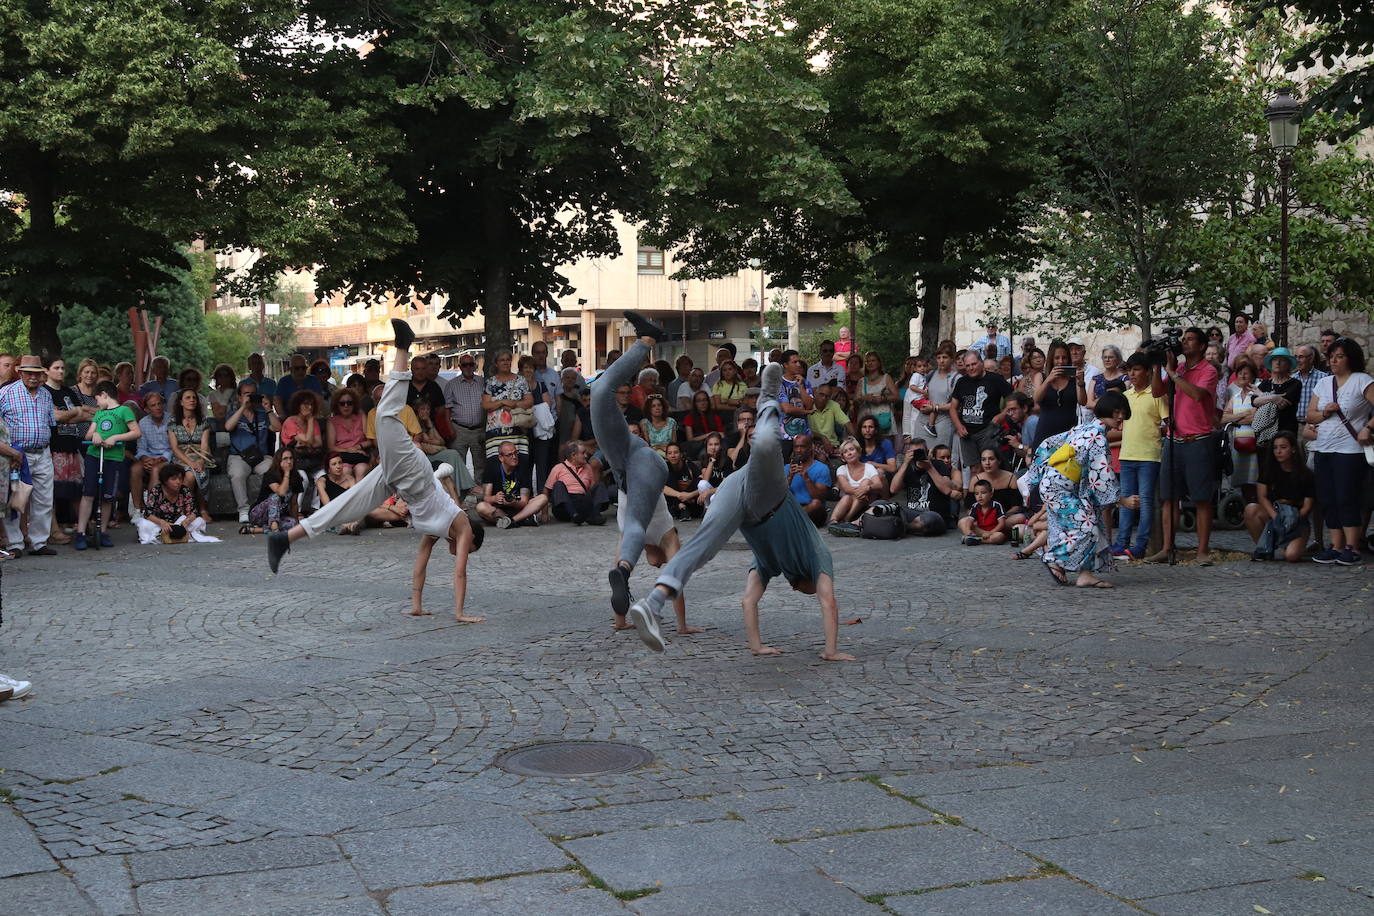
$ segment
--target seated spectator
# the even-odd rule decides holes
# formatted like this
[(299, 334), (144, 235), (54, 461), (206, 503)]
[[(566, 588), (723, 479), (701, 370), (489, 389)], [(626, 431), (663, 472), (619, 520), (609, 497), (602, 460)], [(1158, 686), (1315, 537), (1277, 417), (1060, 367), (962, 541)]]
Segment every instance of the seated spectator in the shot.
[(309, 375), (320, 383), (320, 393), (323, 403), (329, 403), (336, 387), (332, 379), (331, 371), (328, 362), (323, 359), (317, 359), (310, 364)]
[(240, 534), (257, 534), (266, 531), (288, 530), (296, 524), (300, 516), (300, 508), (306, 489), (306, 476), (296, 466), (294, 451), (289, 445), (284, 445), (274, 456), (271, 468), (263, 475), (257, 502), (249, 512), (249, 523), (240, 527)]
[(702, 471), (696, 487), (701, 494), (700, 502), (704, 509), (709, 506), (710, 500), (725, 478), (734, 471), (734, 466), (725, 448), (723, 436), (719, 433), (711, 433), (706, 437), (701, 459)]
[[(351, 470), (352, 479), (361, 480), (371, 468), (374, 443), (367, 435), (365, 415), (361, 409), (362, 403), (356, 388), (351, 385), (336, 389), (331, 401), (330, 418), (326, 427), (326, 449), (328, 456), (338, 455)], [(361, 376), (353, 376), (361, 381)]]
[(736, 412), (735, 427), (726, 443), (726, 448), (729, 460), (734, 468), (741, 468), (748, 460), (750, 442), (756, 419), (756, 412), (749, 408), (742, 408)]
[(191, 390), (196, 393), (203, 414), (209, 415), (208, 399), (203, 391), (203, 377), (201, 372), (193, 367), (184, 367), (177, 379), (178, 390)]
[[(194, 389), (184, 387), (178, 394), (173, 413), (174, 419), (171, 429), (170, 443), (174, 459), (184, 468), (189, 477), (188, 483), (202, 494), (207, 490), (210, 471), (215, 465), (211, 452), (211, 431), (204, 414), (200, 398)], [(195, 370), (185, 370), (184, 375)]]
[(144, 493), (157, 477), (159, 467), (172, 459), (171, 434), (172, 418), (165, 410), (165, 399), (159, 391), (151, 391), (144, 398), (145, 416), (139, 421), (140, 435), (135, 459), (131, 469), (131, 492), (135, 510), (141, 512), (144, 508)]
[(825, 504), (832, 485), (832, 476), (828, 465), (815, 457), (813, 439), (809, 433), (801, 433), (794, 438), (792, 452), (788, 459), (787, 478), (790, 489), (804, 512), (816, 526), (824, 525), (826, 517)]
[(227, 364), (220, 364), (212, 371), (212, 382), (214, 386), (208, 395), (211, 418), (215, 421), (217, 429), (222, 429), (228, 414), (237, 404), (237, 379), (232, 367)]
[(891, 440), (885, 435), (881, 434), (878, 420), (871, 415), (860, 419), (858, 442), (860, 446), (862, 460), (874, 466), (877, 470), (885, 475), (889, 475), (895, 472), (897, 463)]
[(159, 538), (169, 541), (184, 541), (192, 530), (203, 531), (210, 517), (202, 510), (198, 513), (195, 499), (187, 482), (188, 476), (185, 469), (173, 463), (165, 463), (158, 468), (158, 483), (149, 489), (141, 518), (134, 519), (142, 544), (152, 543)]
[(627, 423), (637, 435), (643, 435), (640, 424), (644, 417), (644, 413), (639, 406), (632, 403), (630, 386), (619, 386), (615, 392), (617, 403), (625, 417)]
[(962, 491), (952, 478), (948, 446), (939, 446), (929, 451), (925, 439), (912, 439), (905, 450), (903, 462), (893, 477), (888, 492), (899, 504), (908, 531), (913, 534), (936, 535), (944, 533), (951, 523), (952, 506), (963, 496)]
[(500, 446), (496, 457), (487, 460), (484, 477), (484, 494), (476, 509), (479, 516), (486, 523), (505, 530), (515, 524), (536, 526), (540, 524), (538, 514), (549, 505), (548, 497), (543, 494), (531, 497), (531, 470), (528, 457), (522, 456), (514, 443), (504, 442)]
[(1009, 537), (1010, 525), (1002, 505), (993, 498), (993, 489), (986, 479), (975, 479), (973, 486), (973, 504), (966, 515), (959, 520), (959, 530), (963, 536), (962, 543), (967, 546), (975, 546), (986, 543), (995, 545), (1005, 543)]
[(320, 418), (322, 411), (320, 395), (309, 388), (300, 388), (291, 397), (289, 404), (289, 415), (282, 425), (281, 440), (283, 446), (290, 446), (296, 469), (304, 472), (311, 477), (323, 469), (325, 452), (324, 430)]
[(704, 511), (700, 502), (700, 493), (696, 486), (700, 475), (700, 469), (683, 455), (681, 446), (674, 443), (666, 446), (665, 459), (668, 470), (668, 476), (663, 489), (670, 515), (681, 522), (701, 517)]
[[(351, 467), (337, 454), (331, 454), (327, 461), (325, 471), (315, 482), (319, 506), (324, 507), (357, 484), (359, 479), (354, 476)], [(386, 505), (373, 509), (365, 519), (340, 526), (335, 530), (338, 535), (360, 535), (362, 527), (366, 524), (383, 527), (391, 527), (397, 523), (404, 524), (406, 517), (403, 502), (399, 511), (395, 505)]]
[[(740, 366), (740, 376), (747, 388), (758, 388), (759, 384), (758, 361), (751, 357), (746, 359)], [(722, 369), (722, 379), (725, 373)]]
[(560, 449), (560, 463), (554, 466), (545, 480), (545, 494), (551, 507), (552, 517), (578, 525), (587, 524), (598, 526), (605, 524), (604, 511), (608, 504), (608, 496), (596, 470), (588, 461), (588, 455), (581, 442), (566, 441)]
[(252, 377), (243, 380), (238, 386), (239, 400), (234, 409), (225, 419), (225, 428), (230, 437), (230, 451), (227, 470), (241, 525), (248, 523), (249, 508), (248, 485), (250, 476), (255, 473), (261, 475), (271, 468), (274, 436), (281, 428), (275, 411), (269, 410), (271, 401), (260, 394)]
[(873, 501), (883, 498), (886, 493), (883, 474), (872, 464), (863, 460), (858, 441), (848, 437), (840, 445), (840, 456), (844, 462), (836, 471), (837, 485), (841, 495), (830, 515), (829, 524), (840, 524), (850, 522), (861, 515)]
[(630, 390), (630, 403), (644, 411), (647, 397), (654, 394), (661, 394), (658, 370), (652, 367), (648, 367), (639, 372), (637, 384)]
[(687, 436), (687, 441), (691, 443), (702, 443), (709, 434), (714, 433), (724, 434), (725, 424), (720, 414), (712, 405), (712, 398), (704, 391), (698, 391), (693, 395), (691, 410), (683, 420)]
[(1013, 553), (1013, 558), (1020, 560), (1030, 559), (1048, 544), (1048, 514), (1046, 509), (1042, 507), (1027, 521), (1027, 527), (1034, 537)]
[[(1018, 487), (1016, 475), (1002, 468), (997, 450), (985, 449), (982, 453), (979, 467), (975, 471), (973, 477), (974, 484), (981, 480), (989, 484), (993, 491), (993, 500), (1002, 507), (1007, 517), (1008, 531), (1011, 525), (1022, 524), (1026, 521), (1021, 493)], [(969, 503), (969, 509), (976, 497), (974, 493)]]
[(838, 444), (850, 435), (850, 418), (832, 396), (837, 390), (834, 385), (825, 384), (817, 387), (813, 393), (813, 412), (809, 417), (813, 435), (813, 447), (818, 458), (827, 461), (838, 456)]
[(459, 490), (465, 493), (476, 486), (475, 480), (469, 471), (466, 462), (457, 451), (445, 447), (443, 436), (436, 427), (431, 415), (432, 408), (429, 401), (422, 398), (415, 400), (411, 406), (421, 431), (418, 436), (412, 437), (416, 444), (429, 460), (432, 468), (437, 468), (441, 465), (448, 465), (452, 470), (452, 475)]
[(715, 409), (722, 412), (736, 410), (742, 403), (744, 395), (749, 386), (743, 377), (739, 366), (732, 358), (720, 364), (720, 377), (711, 388), (712, 403)]
[(711, 395), (711, 388), (705, 384), (704, 374), (700, 368), (692, 368), (689, 373), (686, 382), (678, 388), (674, 408), (679, 411), (687, 411), (692, 409), (697, 393), (705, 393), (709, 399)]
[(1257, 486), (1257, 501), (1245, 507), (1245, 526), (1257, 544), (1251, 558), (1255, 561), (1274, 560), (1279, 553), (1288, 562), (1301, 562), (1305, 557), (1305, 545), (1316, 495), (1315, 478), (1303, 459), (1296, 435), (1289, 430), (1280, 430), (1273, 439), (1271, 460), (1261, 463)]
[(644, 402), (645, 417), (639, 424), (639, 433), (649, 445), (659, 451), (664, 452), (667, 446), (677, 440), (677, 421), (669, 415), (666, 399), (660, 394), (650, 394)]

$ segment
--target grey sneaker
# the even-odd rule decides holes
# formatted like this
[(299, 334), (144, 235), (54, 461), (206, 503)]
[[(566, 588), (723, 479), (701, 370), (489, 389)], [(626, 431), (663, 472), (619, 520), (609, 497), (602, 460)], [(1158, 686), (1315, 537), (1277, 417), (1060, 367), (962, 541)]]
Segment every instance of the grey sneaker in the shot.
[(663, 652), (666, 644), (660, 629), (657, 617), (649, 605), (647, 599), (640, 599), (631, 606), (628, 613), (629, 620), (635, 625), (637, 634), (643, 643), (652, 650), (658, 652)]
[(496, 527), (499, 529), (506, 529), (510, 528), (512, 524), (512, 520), (510, 516), (503, 514), (496, 519)]

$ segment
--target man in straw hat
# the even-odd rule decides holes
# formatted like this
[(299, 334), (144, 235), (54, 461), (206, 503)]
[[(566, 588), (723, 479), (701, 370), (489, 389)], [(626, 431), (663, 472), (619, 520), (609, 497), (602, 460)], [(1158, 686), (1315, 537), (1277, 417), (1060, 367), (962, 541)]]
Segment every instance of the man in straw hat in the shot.
[[(33, 487), (28, 508), (31, 556), (56, 556), (56, 551), (47, 544), (52, 521), (54, 472), (49, 443), (52, 428), (56, 422), (51, 394), (44, 383), (48, 373), (38, 356), (30, 354), (22, 356), (17, 367), (21, 379), (0, 389), (0, 417), (9, 432), (11, 447), (24, 455), (28, 463)], [(24, 540), (18, 516), (11, 520), (5, 511), (5, 531), (10, 552), (17, 557), (23, 554)]]

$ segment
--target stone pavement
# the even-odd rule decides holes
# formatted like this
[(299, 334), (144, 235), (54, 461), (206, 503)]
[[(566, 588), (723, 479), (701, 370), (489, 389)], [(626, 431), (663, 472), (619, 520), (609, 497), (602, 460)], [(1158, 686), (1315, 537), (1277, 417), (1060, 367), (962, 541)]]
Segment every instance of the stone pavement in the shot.
[[(301, 543), (286, 559), (280, 578), (266, 576), (263, 543), (220, 526), (224, 545), (137, 548), (121, 530), (118, 549), (10, 562), (1, 567), (0, 671), (35, 681), (32, 697), (0, 705), (0, 914), (654, 914), (1374, 914), (1374, 781), (1370, 777), (1374, 580), (1372, 570), (1230, 563), (1205, 569), (1138, 567), (1117, 573), (1118, 592), (1058, 588), (1035, 562), (1013, 562), (1006, 548), (960, 548), (954, 538), (889, 543), (833, 539), (843, 617), (863, 617), (840, 634), (858, 664), (824, 664), (815, 600), (775, 587), (764, 600), (764, 638), (787, 654), (756, 660), (744, 648), (737, 596), (750, 555), (736, 542), (690, 584), (690, 619), (712, 628), (652, 656), (633, 635), (610, 633), (604, 574), (616, 534), (596, 528), (493, 531), (471, 567), (469, 606), (490, 618), (479, 626), (452, 623), (448, 556), (434, 559), (428, 595), (434, 618), (402, 617), (416, 537), (401, 530)], [(626, 774), (588, 779), (519, 778), (491, 766), (504, 750), (556, 738), (624, 740), (652, 751), (654, 764)], [(637, 592), (652, 581), (647, 566), (634, 576)]]

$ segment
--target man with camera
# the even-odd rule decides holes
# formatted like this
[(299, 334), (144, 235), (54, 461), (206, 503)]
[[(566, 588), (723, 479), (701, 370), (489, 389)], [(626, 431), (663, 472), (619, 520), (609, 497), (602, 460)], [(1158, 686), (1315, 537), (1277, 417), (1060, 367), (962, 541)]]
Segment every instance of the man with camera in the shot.
[(903, 462), (893, 476), (890, 486), (890, 493), (899, 504), (903, 520), (909, 533), (930, 536), (943, 534), (950, 524), (950, 515), (954, 502), (963, 498), (963, 492), (951, 478), (952, 472), (950, 466), (929, 456), (925, 439), (912, 439), (906, 449)]
[(1215, 390), (1218, 380), (1218, 370), (1205, 359), (1206, 336), (1200, 328), (1190, 326), (1179, 338), (1180, 359), (1168, 377), (1174, 388), (1172, 431), (1165, 439), (1161, 455), (1160, 498), (1166, 504), (1163, 516), (1163, 549), (1148, 559), (1153, 562), (1166, 562), (1174, 548), (1182, 501), (1191, 500), (1196, 508), (1198, 544), (1197, 561), (1199, 565), (1211, 565), (1210, 540), (1215, 508), (1213, 503), (1218, 485)]
[(1028, 395), (1016, 390), (1008, 399), (1006, 405), (997, 421), (998, 429), (997, 449), (1002, 467), (1008, 470), (1014, 470), (1019, 466), (1028, 465), (1034, 453), (1024, 441), (1022, 425), (1030, 412), (1032, 403)]
[(815, 459), (812, 438), (809, 434), (801, 433), (793, 441), (793, 450), (787, 470), (788, 484), (804, 513), (818, 526), (825, 524), (826, 518), (825, 500), (832, 485), (832, 477), (829, 467), (824, 463)]
[(230, 436), (230, 451), (227, 470), (241, 525), (248, 521), (249, 505), (248, 480), (253, 473), (264, 474), (271, 468), (273, 450), (273, 436), (280, 431), (280, 422), (275, 412), (267, 410), (264, 396), (260, 395), (253, 378), (246, 378), (237, 385), (238, 405), (236, 410), (225, 418), (225, 430)]

